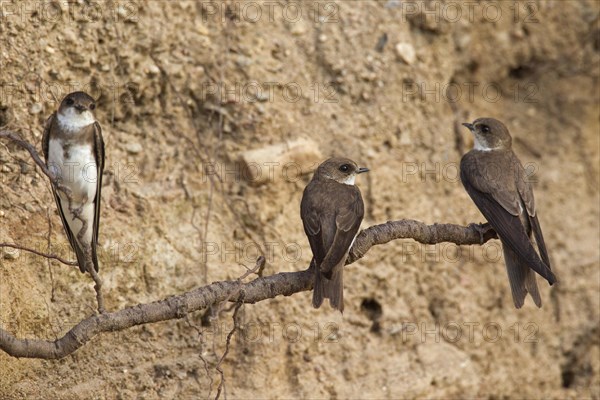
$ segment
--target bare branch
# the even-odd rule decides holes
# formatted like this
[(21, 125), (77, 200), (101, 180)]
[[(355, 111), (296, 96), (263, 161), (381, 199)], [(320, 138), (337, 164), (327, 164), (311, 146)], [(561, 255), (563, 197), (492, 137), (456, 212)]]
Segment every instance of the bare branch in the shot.
[[(50, 214), (50, 208), (46, 206), (46, 214), (48, 223), (47, 246), (48, 250), (52, 249), (51, 248), (51, 244), (52, 228), (53, 228), (51, 219)], [(51, 261), (48, 257), (47, 263), (50, 280), (51, 286), (52, 287), (50, 300), (53, 302), (55, 301), (55, 285), (53, 273), (51, 266)]]
[(93, 262), (92, 263), (91, 249), (89, 245), (85, 244), (84, 246), (86, 258), (86, 270), (91, 276), (95, 283), (94, 289), (95, 289), (98, 308), (98, 313), (104, 313), (105, 311), (103, 295), (101, 290), (103, 283), (101, 279), (95, 269)]
[[(100, 290), (102, 283), (95, 271), (90, 256), (91, 252), (88, 245), (86, 251), (86, 266), (96, 283), (97, 302), (100, 313), (84, 319), (67, 332), (64, 336), (53, 341), (37, 339), (19, 339), (10, 333), (0, 328), (0, 349), (15, 357), (50, 359), (62, 358), (74, 352), (98, 334), (123, 330), (138, 325), (186, 317), (190, 313), (218, 305), (224, 302), (236, 302), (234, 317), (242, 303), (254, 303), (281, 295), (286, 296), (312, 289), (313, 281), (313, 273), (311, 269), (298, 272), (285, 272), (266, 277), (261, 276), (247, 283), (243, 283), (242, 279), (262, 269), (265, 263), (264, 256), (258, 259), (255, 268), (246, 272), (241, 278), (231, 281), (216, 282), (182, 294), (147, 304), (141, 304), (110, 313), (105, 314)], [(347, 264), (351, 264), (361, 258), (374, 246), (384, 244), (393, 240), (409, 238), (425, 244), (433, 244), (448, 242), (463, 245), (482, 244), (497, 236), (487, 223), (483, 225), (472, 224), (467, 227), (449, 224), (427, 225), (421, 222), (412, 220), (401, 220), (373, 226), (361, 231), (357, 237), (348, 257)], [(72, 209), (70, 190), (59, 183), (40, 158), (34, 146), (23, 140), (19, 135), (7, 130), (0, 130), (0, 137), (7, 137), (29, 152), (36, 163), (58, 189), (64, 191), (69, 198), (69, 208), (78, 218), (78, 210)], [(87, 228), (86, 222), (82, 220), (83, 226), (78, 235), (79, 241)], [(71, 265), (58, 257), (32, 251), (37, 254), (50, 257)], [(228, 338), (235, 333), (235, 325)]]
[[(242, 283), (238, 280), (216, 282), (179, 295), (155, 302), (129, 307), (116, 312), (106, 313), (91, 316), (76, 325), (62, 337), (54, 341), (34, 339), (18, 339), (8, 332), (0, 328), (0, 348), (11, 356), (47, 359), (56, 359), (64, 357), (72, 353), (101, 333), (120, 331), (138, 325), (182, 318), (191, 313), (225, 301), (251, 303), (274, 298), (281, 295), (286, 296), (312, 289), (313, 275), (311, 269), (298, 272), (283, 272), (270, 276), (257, 278), (247, 283)], [(472, 225), (466, 227), (449, 224), (439, 224), (429, 225), (413, 220), (401, 220), (373, 226), (360, 232), (350, 253), (348, 265), (361, 258), (374, 246), (387, 243), (392, 240), (404, 238), (413, 238), (420, 243), (431, 244), (447, 242), (463, 245), (478, 245), (489, 240), (496, 235), (490, 228), (481, 236), (481, 229), (486, 226)]]
[(427, 225), (419, 221), (411, 220), (401, 220), (397, 221), (388, 221), (387, 223), (373, 226), (361, 231), (357, 237), (349, 253), (346, 265), (350, 264), (363, 257), (366, 252), (373, 246), (387, 243), (390, 241), (398, 239), (413, 239), (418, 242), (425, 244), (436, 244), (446, 242), (453, 243), (459, 245), (470, 245), (477, 244), (482, 245), (491, 239), (497, 238), (496, 232), (491, 227), (488, 223), (482, 224), (472, 224), (467, 227), (451, 224), (439, 224)]
[(203, 356), (202, 352), (204, 337), (203, 330), (191, 321), (188, 314), (185, 318), (187, 324), (195, 330), (198, 334), (200, 350), (198, 352), (198, 356), (203, 364), (204, 370), (209, 380), (209, 386), (208, 393), (206, 399), (209, 399), (212, 392), (213, 384), (214, 384), (214, 380), (210, 373), (209, 366), (207, 359)]
[(5, 247), (17, 249), (29, 252), (40, 256), (49, 259), (53, 259), (58, 261), (66, 265), (73, 266), (78, 266), (77, 262), (73, 261), (69, 261), (59, 256), (52, 254), (43, 253), (33, 249), (22, 246), (17, 244), (5, 243), (0, 243), (0, 248)]
[[(243, 304), (244, 296), (243, 290), (240, 294), (240, 298), (236, 304), (232, 318), (234, 323), (233, 327), (227, 336), (226, 341), (226, 345), (225, 350), (216, 367), (216, 370), (219, 372), (221, 379), (217, 389), (217, 393), (215, 397), (215, 400), (219, 399), (222, 392), (224, 393), (224, 397), (226, 398), (226, 391), (225, 382), (226, 380), (224, 372), (221, 366), (223, 362), (228, 354), (230, 350), (231, 339), (235, 333), (239, 328), (239, 320), (238, 316), (240, 308)], [(258, 270), (258, 264), (257, 267)]]

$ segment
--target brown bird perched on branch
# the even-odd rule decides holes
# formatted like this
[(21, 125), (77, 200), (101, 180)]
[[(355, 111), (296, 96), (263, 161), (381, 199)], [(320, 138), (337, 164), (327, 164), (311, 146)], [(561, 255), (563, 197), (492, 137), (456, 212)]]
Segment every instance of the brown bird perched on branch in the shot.
[[(534, 271), (547, 280), (551, 286), (557, 280), (550, 267), (550, 262), (536, 210), (532, 188), (521, 163), (511, 148), (512, 139), (505, 125), (493, 118), (479, 118), (474, 123), (463, 123), (474, 135), (474, 148), (463, 156), (460, 166), (461, 181), (471, 198), (498, 235), (501, 241), (513, 299), (516, 308), (521, 308), (528, 292), (538, 307), (542, 305)], [(534, 249), (532, 238), (534, 237), (539, 253)]]
[(101, 128), (93, 113), (97, 102), (85, 92), (74, 92), (67, 95), (62, 101), (57, 112), (53, 113), (47, 120), (44, 132), (42, 145), (46, 163), (49, 169), (57, 178), (60, 183), (71, 190), (70, 196), (52, 186), (52, 190), (66, 234), (75, 253), (81, 272), (86, 272), (86, 248), (90, 249), (92, 264), (97, 272), (99, 268), (97, 253), (102, 175), (104, 166), (104, 146)]
[(366, 168), (359, 168), (354, 161), (344, 158), (330, 158), (321, 164), (317, 169), (311, 181), (307, 186), (304, 191), (301, 203), (301, 216), (306, 234), (308, 238), (313, 255), (311, 266), (314, 270), (314, 279), (313, 306), (318, 309), (322, 304), (324, 299), (328, 298), (331, 306), (343, 313), (344, 308), (343, 295), (343, 268), (350, 249), (358, 231), (364, 214), (364, 205), (360, 191), (355, 184), (356, 175), (370, 171)]

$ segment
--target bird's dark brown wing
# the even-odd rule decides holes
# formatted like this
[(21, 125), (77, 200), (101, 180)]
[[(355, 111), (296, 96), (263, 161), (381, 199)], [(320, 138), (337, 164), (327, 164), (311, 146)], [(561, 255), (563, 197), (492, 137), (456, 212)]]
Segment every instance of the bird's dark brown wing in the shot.
[(509, 246), (513, 252), (535, 271), (544, 278), (551, 284), (556, 283), (556, 278), (550, 269), (544, 263), (537, 254), (530, 241), (527, 233), (518, 215), (516, 216), (507, 211), (491, 194), (478, 190), (475, 186), (472, 176), (476, 175), (476, 171), (472, 170), (467, 173), (461, 162), (461, 180), (466, 190), (476, 205), (480, 210), (484, 216), (498, 234), (504, 245)]
[(351, 245), (357, 233), (364, 215), (364, 206), (360, 191), (356, 186), (348, 186), (348, 196), (344, 200), (335, 217), (335, 224), (336, 230), (333, 240), (325, 257), (320, 266), (321, 270), (327, 278), (330, 278), (334, 268), (344, 262)]
[(551, 266), (547, 250), (537, 215), (534, 197), (532, 188), (525, 170), (519, 160), (513, 154), (513, 161), (518, 167), (517, 179), (516, 184), (518, 192), (526, 208), (530, 226), (541, 257), (544, 263), (551, 269)]
[[(318, 309), (322, 304), (325, 297), (330, 298), (332, 293), (333, 282), (326, 281), (318, 268), (326, 254), (326, 233), (322, 228), (322, 222), (320, 216), (322, 211), (320, 206), (323, 204), (323, 194), (319, 188), (319, 183), (313, 179), (307, 186), (304, 191), (301, 203), (301, 216), (304, 228), (306, 234), (312, 251), (313, 257), (311, 264), (311, 268), (315, 268), (314, 275), (313, 306)], [(341, 283), (335, 282), (336, 288)]]
[[(68, 204), (63, 205), (54, 184), (51, 183), (52, 192), (53, 194), (65, 233), (70, 244), (75, 253), (80, 271), (83, 273), (85, 272), (85, 255), (74, 234), (71, 230), (64, 214), (63, 207), (68, 207)], [(48, 164), (49, 150), (50, 134), (56, 115), (56, 111), (47, 119), (42, 140), (42, 147), (47, 167), (50, 168)]]
[(537, 215), (533, 216), (529, 215), (529, 220), (535, 239), (536, 243), (542, 259), (545, 264), (551, 269), (550, 261), (545, 243), (542, 232)]
[(100, 212), (101, 198), (102, 180), (105, 158), (104, 145), (101, 126), (98, 122), (94, 122), (94, 131), (95, 153), (96, 157), (97, 179), (95, 202), (95, 210), (92, 240), (92, 260), (96, 271), (99, 271), (97, 252)]
[(306, 189), (305, 189), (301, 204), (301, 215), (305, 232), (307, 236), (313, 255), (316, 265), (319, 265), (325, 256), (326, 253), (324, 243), (323, 232), (321, 228), (321, 223), (316, 205), (319, 201), (310, 193), (310, 189), (313, 184), (312, 181)]
[(53, 123), (54, 119), (56, 115), (55, 111), (46, 121), (44, 128), (43, 136), (42, 141), (42, 148), (45, 160), (47, 165), (48, 161), (49, 147), (49, 139), (50, 129)]

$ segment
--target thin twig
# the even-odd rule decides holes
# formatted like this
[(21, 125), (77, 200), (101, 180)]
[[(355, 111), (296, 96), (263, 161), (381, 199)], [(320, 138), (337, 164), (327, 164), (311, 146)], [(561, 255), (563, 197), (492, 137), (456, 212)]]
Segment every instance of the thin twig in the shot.
[[(50, 258), (47, 258), (47, 262), (48, 270), (50, 278), (51, 286), (51, 297), (50, 299), (53, 303), (55, 300), (55, 285), (53, 273), (51, 266), (51, 262)], [(51, 244), (52, 228), (53, 228), (51, 219), (50, 214), (50, 207), (46, 207), (46, 212), (48, 224), (47, 247), (50, 252), (51, 248)]]
[(90, 274), (95, 283), (94, 289), (95, 289), (98, 308), (98, 313), (105, 313), (104, 301), (102, 291), (102, 281), (95, 269), (93, 263), (87, 261), (87, 270)]
[[(206, 398), (209, 399), (213, 388), (214, 380), (210, 373), (208, 361), (206, 359), (202, 354), (204, 335), (203, 329), (200, 328), (194, 323), (189, 319), (190, 315), (188, 314), (185, 318), (187, 324), (194, 329), (197, 333), (199, 338), (200, 346), (200, 350), (198, 355), (203, 364), (204, 369), (209, 380), (209, 390)], [(213, 340), (214, 342), (214, 337)]]
[(95, 268), (94, 264), (92, 260), (92, 250), (90, 245), (84, 241), (84, 235), (88, 228), (88, 222), (80, 218), (82, 222), (82, 226), (77, 236), (77, 240), (82, 246), (84, 251), (85, 259), (84, 263), (85, 263), (84, 269), (90, 274), (95, 283), (94, 289), (95, 289), (98, 308), (98, 312), (102, 314), (105, 312), (103, 296), (101, 291), (102, 287), (102, 281), (97, 272)]
[[(53, 359), (63, 358), (83, 346), (100, 333), (120, 331), (138, 325), (182, 318), (188, 314), (228, 300), (234, 302), (241, 301), (240, 292), (244, 293), (243, 301), (247, 304), (252, 304), (282, 295), (287, 296), (313, 289), (313, 271), (308, 269), (300, 272), (284, 272), (265, 277), (259, 277), (247, 283), (240, 283), (240, 280), (216, 282), (182, 294), (147, 304), (140, 304), (117, 311), (93, 315), (81, 321), (59, 339), (51, 341), (36, 339), (18, 339), (10, 333), (0, 328), (0, 349), (14, 357)], [(467, 227), (449, 224), (441, 224), (427, 225), (419, 221), (407, 220), (400, 220), (373, 226), (360, 232), (351, 250), (347, 265), (361, 258), (374, 246), (384, 244), (392, 240), (403, 238), (411, 238), (421, 243), (432, 244), (447, 242), (463, 245), (481, 245), (480, 231), (474, 224)], [(488, 230), (484, 235), (484, 242), (496, 236), (494, 230)]]
[(216, 367), (216, 369), (219, 373), (221, 377), (221, 380), (217, 389), (217, 393), (214, 400), (219, 400), (221, 392), (223, 392), (226, 399), (225, 379), (225, 375), (223, 370), (221, 367), (222, 363), (225, 359), (230, 350), (230, 345), (232, 337), (239, 328), (239, 324), (238, 315), (240, 309), (244, 303), (244, 293), (243, 290), (240, 294), (240, 298), (236, 304), (232, 318), (234, 322), (234, 324), (231, 330), (228, 334), (226, 340), (225, 350)]
[(0, 243), (0, 248), (5, 247), (17, 249), (32, 253), (48, 259), (53, 259), (58, 261), (66, 265), (72, 266), (76, 266), (79, 264), (75, 261), (70, 261), (56, 255), (40, 252), (39, 251), (16, 244), (6, 243)]

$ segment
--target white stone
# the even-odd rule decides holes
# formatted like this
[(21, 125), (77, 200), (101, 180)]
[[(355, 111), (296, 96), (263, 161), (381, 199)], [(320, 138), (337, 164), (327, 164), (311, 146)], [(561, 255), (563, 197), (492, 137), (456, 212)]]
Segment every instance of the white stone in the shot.
[(136, 154), (140, 153), (143, 149), (143, 147), (140, 143), (136, 142), (134, 142), (126, 145), (126, 151), (131, 154)]
[(239, 158), (241, 166), (241, 178), (254, 185), (258, 185), (278, 181), (286, 181), (293, 182), (299, 179), (303, 175), (311, 173), (324, 160), (318, 146), (314, 141), (307, 139), (297, 139), (256, 149), (246, 151), (240, 154)]
[(397, 44), (395, 48), (397, 57), (406, 64), (411, 65), (416, 61), (416, 52), (412, 44), (406, 42), (402, 42)]

